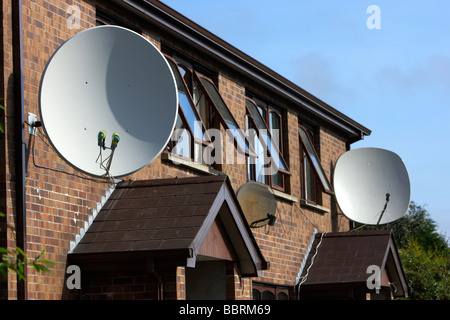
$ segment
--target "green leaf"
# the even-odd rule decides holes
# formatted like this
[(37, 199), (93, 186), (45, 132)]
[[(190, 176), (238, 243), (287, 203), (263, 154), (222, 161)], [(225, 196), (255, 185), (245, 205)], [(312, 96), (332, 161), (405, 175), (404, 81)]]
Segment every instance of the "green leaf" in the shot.
[(18, 247), (16, 247), (16, 249), (25, 259), (26, 257), (26, 255), (23, 250)]
[(6, 280), (7, 278), (7, 272), (8, 268), (6, 264), (4, 263), (0, 263), (0, 273)]
[(44, 253), (45, 251), (46, 250), (42, 250), (40, 254), (33, 259), (36, 261), (38, 261)]
[(33, 267), (36, 271), (37, 272), (43, 271), (49, 273), (50, 273), (50, 271), (47, 267), (40, 263), (36, 263), (34, 262), (29, 264), (32, 266), (33, 266)]
[(55, 265), (55, 263), (51, 261), (45, 260), (39, 260), (40, 263), (44, 263), (50, 265)]
[(12, 250), (0, 247), (1, 260), (0, 261), (0, 273), (3, 277), (7, 278), (8, 274), (8, 270), (11, 270), (17, 274), (19, 280), (26, 281), (24, 270), (27, 265), (32, 266), (38, 273), (41, 271), (49, 273), (51, 272), (46, 265), (56, 265), (52, 261), (41, 259), (45, 252), (43, 249), (42, 252), (34, 258), (33, 262), (27, 262), (27, 257), (24, 251), (20, 248), (16, 247)]
[(55, 263), (51, 261), (41, 259), (45, 252), (45, 250), (42, 250), (40, 254), (34, 258), (34, 262), (31, 262), (30, 265), (32, 265), (36, 271), (37, 272), (43, 271), (49, 273), (50, 273), (50, 270), (43, 264), (51, 265), (55, 265)]
[(0, 253), (7, 254), (11, 254), (11, 252), (5, 248), (1, 247), (0, 248)]

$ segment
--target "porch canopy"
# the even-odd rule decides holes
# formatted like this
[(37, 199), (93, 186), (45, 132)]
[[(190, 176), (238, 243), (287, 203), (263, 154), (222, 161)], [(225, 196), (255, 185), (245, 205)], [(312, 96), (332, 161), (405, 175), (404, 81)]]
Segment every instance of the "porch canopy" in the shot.
[[(408, 297), (408, 288), (405, 276), (391, 230), (379, 230), (375, 231), (320, 233), (316, 234), (300, 277), (300, 299), (390, 299), (396, 297)], [(371, 288), (374, 284), (374, 267), (368, 268), (374, 265), (380, 272), (380, 287), (377, 294), (376, 288)], [(366, 284), (369, 279), (370, 285)]]
[(195, 267), (196, 261), (215, 260), (237, 261), (243, 276), (259, 276), (268, 266), (253, 236), (227, 176), (214, 176), (177, 178), (136, 181), (128, 181), (119, 183), (83, 237), (67, 258), (71, 263), (93, 268), (101, 261), (128, 264), (139, 261), (162, 261), (180, 266)]

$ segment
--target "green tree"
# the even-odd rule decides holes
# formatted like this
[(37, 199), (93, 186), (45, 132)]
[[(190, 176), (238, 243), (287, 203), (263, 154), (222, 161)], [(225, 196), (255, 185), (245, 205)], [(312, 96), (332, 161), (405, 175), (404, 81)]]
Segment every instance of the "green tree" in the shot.
[[(411, 202), (408, 212), (404, 217), (394, 222), (380, 226), (379, 229), (391, 229), (397, 246), (402, 264), (410, 289), (410, 299), (421, 300), (446, 300), (450, 299), (450, 251), (448, 239), (443, 235), (438, 232), (437, 225), (428, 212), (424, 207)], [(366, 227), (366, 229), (371, 229), (374, 227)]]
[(399, 250), (400, 257), (410, 289), (410, 298), (416, 300), (450, 300), (450, 260), (448, 254), (444, 254), (440, 251), (427, 250), (419, 244), (418, 240), (412, 240)]
[[(9, 250), (6, 248), (0, 247), (0, 275), (7, 279), (8, 270), (11, 270), (17, 274), (20, 280), (26, 281), (25, 273), (24, 268), (28, 265), (32, 266), (36, 272), (44, 271), (50, 273), (50, 271), (47, 267), (47, 265), (55, 265), (52, 261), (42, 259), (45, 252), (45, 249), (36, 257), (30, 260), (21, 248), (17, 247), (13, 249)], [(4, 217), (4, 214), (0, 212), (0, 217)]]
[(448, 241), (445, 236), (439, 233), (437, 229), (437, 225), (428, 212), (424, 207), (411, 202), (408, 212), (403, 218), (386, 225), (385, 228), (392, 229), (398, 247), (401, 248), (407, 246), (412, 240), (416, 240), (420, 246), (426, 250), (449, 252)]

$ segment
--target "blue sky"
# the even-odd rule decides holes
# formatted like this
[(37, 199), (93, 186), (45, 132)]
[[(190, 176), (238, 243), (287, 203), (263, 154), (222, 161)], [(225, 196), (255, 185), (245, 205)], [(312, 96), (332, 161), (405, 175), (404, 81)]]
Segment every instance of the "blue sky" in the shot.
[[(394, 151), (403, 159), (408, 170), (411, 182), (411, 200), (426, 208), (442, 233), (450, 238), (450, 167), (450, 0), (411, 1), (399, 0), (394, 1), (334, 0), (308, 1), (280, 0), (275, 2), (266, 0), (229, 0), (225, 1), (183, 0), (162, 0), (169, 6), (329, 104), (343, 113), (372, 130), (372, 134), (364, 140), (353, 144), (352, 148), (377, 147)], [(370, 5), (376, 5), (380, 10), (379, 29), (369, 29), (366, 21), (373, 22), (373, 11), (366, 13)]]

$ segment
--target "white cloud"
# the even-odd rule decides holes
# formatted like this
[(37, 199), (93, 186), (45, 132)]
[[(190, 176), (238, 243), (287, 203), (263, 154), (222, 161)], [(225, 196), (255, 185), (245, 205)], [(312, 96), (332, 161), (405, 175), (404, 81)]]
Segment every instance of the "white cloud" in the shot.
[(438, 55), (434, 55), (419, 63), (407, 67), (403, 66), (386, 66), (380, 69), (375, 75), (376, 80), (380, 83), (382, 87), (397, 90), (408, 93), (417, 90), (428, 90), (431, 88), (437, 89), (441, 93), (448, 95), (450, 91), (450, 58), (448, 57)]
[(307, 90), (320, 95), (329, 93), (338, 89), (339, 85), (334, 78), (332, 65), (318, 54), (314, 53), (308, 53), (298, 59), (297, 63), (298, 75), (298, 82)]
[(350, 101), (354, 100), (357, 95), (357, 90), (353, 87), (349, 86), (340, 79), (344, 79), (346, 75), (338, 74), (333, 63), (332, 63), (320, 54), (311, 52), (297, 58), (294, 63), (296, 72), (294, 81), (302, 88), (329, 104), (339, 109), (342, 104), (348, 105)]

